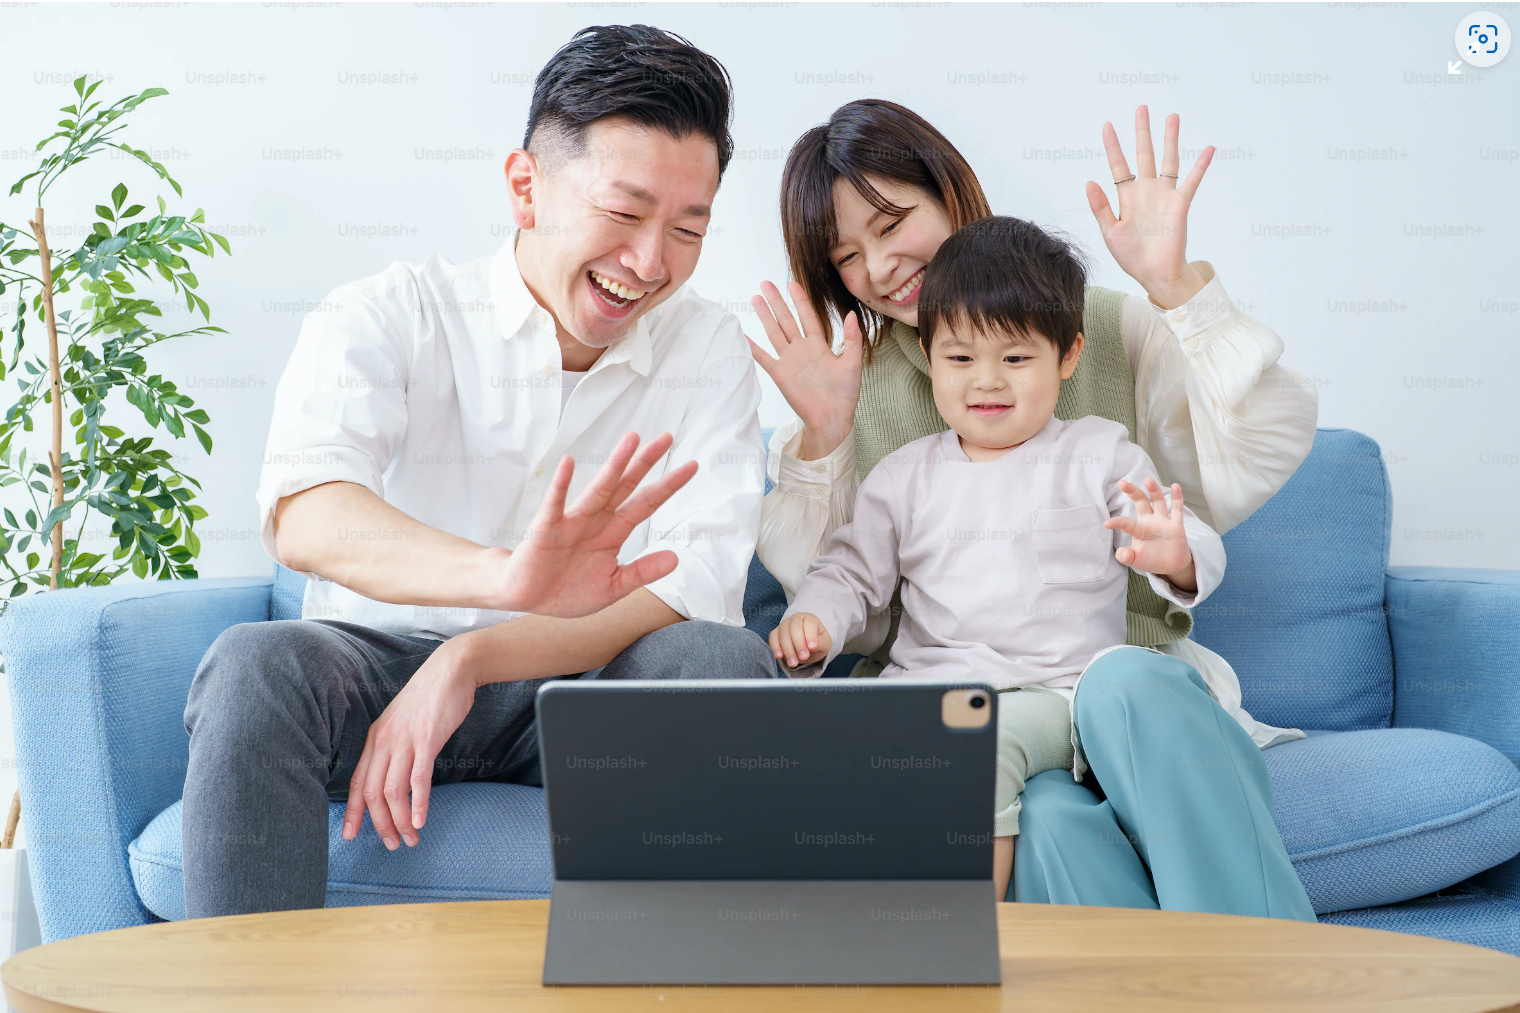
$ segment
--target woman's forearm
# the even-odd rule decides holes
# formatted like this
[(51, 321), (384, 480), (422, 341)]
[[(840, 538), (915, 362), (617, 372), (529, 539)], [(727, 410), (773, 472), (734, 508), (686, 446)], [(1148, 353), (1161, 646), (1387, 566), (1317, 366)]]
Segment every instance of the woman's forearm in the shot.
[(1194, 261), (1186, 264), (1181, 272), (1175, 276), (1163, 277), (1158, 276), (1136, 279), (1145, 290), (1152, 303), (1164, 310), (1172, 310), (1185, 304), (1200, 292), (1213, 276), (1212, 268), (1205, 262)]
[(839, 448), (852, 431), (853, 419), (843, 423), (826, 426), (804, 427), (801, 433), (801, 439), (796, 456), (803, 461), (815, 461), (825, 458)]

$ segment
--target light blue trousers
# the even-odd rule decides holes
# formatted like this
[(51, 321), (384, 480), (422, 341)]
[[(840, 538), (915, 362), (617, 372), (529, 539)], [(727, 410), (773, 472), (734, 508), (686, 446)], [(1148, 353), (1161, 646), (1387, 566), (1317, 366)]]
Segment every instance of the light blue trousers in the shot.
[(1313, 920), (1315, 915), (1275, 828), (1270, 782), (1259, 747), (1209, 695), (1198, 671), (1180, 659), (1137, 648), (1109, 652), (1088, 667), (1075, 698), (1072, 712), (1081, 747), (1107, 799), (1102, 800), (1065, 770), (1051, 770), (1029, 779), (1024, 790), (1010, 899), (1025, 902), (1149, 908)]

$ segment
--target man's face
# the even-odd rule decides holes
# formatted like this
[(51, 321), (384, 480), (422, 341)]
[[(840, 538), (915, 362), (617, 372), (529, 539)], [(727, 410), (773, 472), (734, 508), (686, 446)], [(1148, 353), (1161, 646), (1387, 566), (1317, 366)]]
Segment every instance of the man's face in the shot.
[(561, 330), (590, 348), (606, 348), (627, 334), (638, 318), (666, 299), (690, 278), (698, 262), (719, 180), (717, 148), (710, 139), (694, 134), (679, 138), (617, 118), (592, 123), (585, 135), (586, 151), (575, 159), (551, 154), (540, 160), (515, 151), (506, 164), (514, 216), (523, 232), (517, 246), (518, 265), (533, 295), (552, 313)]

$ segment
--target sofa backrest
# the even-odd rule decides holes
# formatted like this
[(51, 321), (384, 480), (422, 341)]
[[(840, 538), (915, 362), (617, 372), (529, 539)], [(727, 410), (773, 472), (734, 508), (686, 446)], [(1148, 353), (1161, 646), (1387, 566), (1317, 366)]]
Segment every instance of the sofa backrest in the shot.
[(1391, 491), (1378, 444), (1366, 435), (1347, 429), (1319, 429), (1310, 455), (1280, 491), (1250, 518), (1223, 536), (1228, 559), (1224, 582), (1194, 613), (1194, 640), (1230, 661), (1240, 678), (1244, 706), (1257, 719), (1275, 725), (1334, 730), (1378, 728), (1390, 725), (1393, 696), (1392, 654), (1383, 600), (1391, 534)]

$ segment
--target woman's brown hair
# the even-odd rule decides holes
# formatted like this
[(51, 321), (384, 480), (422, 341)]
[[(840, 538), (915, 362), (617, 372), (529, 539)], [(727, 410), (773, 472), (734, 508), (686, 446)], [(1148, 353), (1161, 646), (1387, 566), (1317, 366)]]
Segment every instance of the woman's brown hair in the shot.
[(856, 312), (865, 337), (867, 362), (886, 329), (884, 317), (860, 304), (846, 288), (829, 254), (838, 239), (833, 187), (838, 179), (846, 179), (872, 207), (898, 218), (912, 210), (887, 201), (870, 181), (874, 179), (917, 188), (943, 206), (954, 230), (991, 213), (987, 199), (969, 163), (939, 131), (911, 110), (890, 101), (864, 98), (838, 108), (825, 123), (808, 130), (792, 148), (783, 172), (780, 202), (783, 234), (791, 271), (826, 321)]

